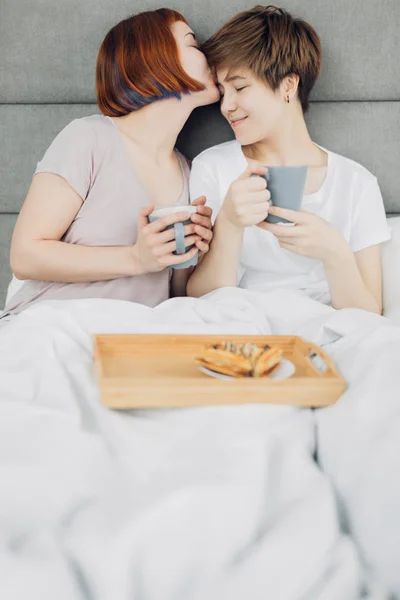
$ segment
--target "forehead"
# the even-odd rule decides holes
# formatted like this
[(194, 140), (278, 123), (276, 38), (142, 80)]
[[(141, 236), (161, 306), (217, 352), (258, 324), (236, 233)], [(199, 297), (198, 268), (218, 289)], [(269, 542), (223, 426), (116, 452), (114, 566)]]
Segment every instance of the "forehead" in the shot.
[[(187, 34), (191, 34), (193, 34), (193, 31), (187, 24), (182, 21), (177, 21), (171, 24), (171, 30), (175, 37), (181, 38), (183, 39)], [(192, 38), (190, 37), (192, 36), (188, 35), (188, 38)]]
[(218, 84), (223, 85), (231, 82), (254, 78), (254, 76), (251, 70), (245, 67), (223, 67), (216, 70), (217, 80)]

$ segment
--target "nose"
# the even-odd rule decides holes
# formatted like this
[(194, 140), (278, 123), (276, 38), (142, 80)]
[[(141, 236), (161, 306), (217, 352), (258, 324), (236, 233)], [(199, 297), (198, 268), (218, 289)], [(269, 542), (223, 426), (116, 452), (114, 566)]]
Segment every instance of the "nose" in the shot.
[(225, 93), (221, 99), (221, 111), (223, 115), (227, 118), (228, 118), (229, 114), (235, 111), (237, 107), (237, 105), (232, 95)]

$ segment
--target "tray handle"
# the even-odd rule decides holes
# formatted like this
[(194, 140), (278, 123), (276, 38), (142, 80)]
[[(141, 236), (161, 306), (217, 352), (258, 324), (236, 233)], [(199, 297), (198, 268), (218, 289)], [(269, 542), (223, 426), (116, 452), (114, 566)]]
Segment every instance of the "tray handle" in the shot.
[(338, 375), (332, 359), (316, 344), (312, 342), (304, 341), (305, 347), (306, 357), (308, 361), (311, 365), (315, 372), (324, 377), (334, 376)]

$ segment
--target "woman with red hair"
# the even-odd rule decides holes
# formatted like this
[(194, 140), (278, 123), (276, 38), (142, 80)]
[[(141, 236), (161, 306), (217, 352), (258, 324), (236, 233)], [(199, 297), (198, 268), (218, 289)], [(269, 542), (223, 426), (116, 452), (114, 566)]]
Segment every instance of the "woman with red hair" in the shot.
[[(155, 306), (172, 295), (184, 295), (191, 269), (170, 270), (174, 267), (207, 252), (211, 238), (211, 209), (206, 207), (204, 198), (195, 199), (196, 214), (189, 214), (185, 209), (189, 203), (188, 182), (189, 167), (185, 159), (175, 148), (176, 138), (194, 108), (217, 101), (219, 95), (205, 57), (199, 49), (193, 32), (182, 15), (170, 9), (160, 9), (133, 16), (117, 24), (106, 36), (99, 51), (96, 70), (97, 101), (102, 114), (74, 120), (57, 136), (38, 165), (14, 231), (11, 247), (11, 267), (16, 276), (24, 281), (21, 287), (9, 300), (5, 313), (19, 312), (34, 302), (47, 299), (114, 298)], [(184, 229), (186, 247), (194, 246), (183, 255), (174, 254), (176, 247), (174, 228), (166, 229), (170, 224), (191, 219)], [(149, 223), (148, 216), (155, 208), (181, 206), (183, 210)]]

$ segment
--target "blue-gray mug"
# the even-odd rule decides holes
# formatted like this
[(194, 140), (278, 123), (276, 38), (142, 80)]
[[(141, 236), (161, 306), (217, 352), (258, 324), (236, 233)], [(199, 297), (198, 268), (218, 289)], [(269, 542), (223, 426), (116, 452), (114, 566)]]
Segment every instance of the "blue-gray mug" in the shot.
[[(172, 254), (179, 255), (187, 252), (195, 245), (185, 246), (184, 226), (192, 223), (191, 219), (184, 221), (169, 225), (166, 229), (174, 229), (175, 231), (176, 250)], [(153, 222), (161, 218), (177, 212), (187, 212), (191, 214), (196, 213), (196, 206), (173, 206), (156, 209), (148, 216), (149, 222)], [(174, 265), (170, 268), (177, 269), (184, 269), (192, 266), (196, 266), (198, 262), (198, 252), (191, 259), (179, 264)]]
[[(266, 179), (267, 183), (267, 187), (271, 195), (271, 205), (296, 211), (300, 211), (303, 198), (308, 166), (272, 166), (264, 165), (269, 170), (263, 175), (259, 175)], [(282, 218), (272, 215), (268, 215), (265, 221), (272, 223), (281, 223), (288, 224), (292, 222)]]

